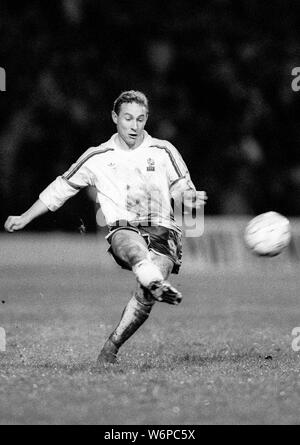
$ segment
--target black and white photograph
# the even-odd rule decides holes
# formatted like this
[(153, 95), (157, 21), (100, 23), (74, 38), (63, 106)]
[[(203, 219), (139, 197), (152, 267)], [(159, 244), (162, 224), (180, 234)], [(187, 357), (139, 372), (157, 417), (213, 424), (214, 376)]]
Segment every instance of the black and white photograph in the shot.
[(172, 0), (165, 2), (154, 0), (75, 0), (29, 1), (2, 0), (0, 7), (0, 348), (0, 425), (101, 425), (100, 439), (132, 443), (147, 440), (198, 440), (203, 425), (300, 425), (300, 3), (296, 0)]

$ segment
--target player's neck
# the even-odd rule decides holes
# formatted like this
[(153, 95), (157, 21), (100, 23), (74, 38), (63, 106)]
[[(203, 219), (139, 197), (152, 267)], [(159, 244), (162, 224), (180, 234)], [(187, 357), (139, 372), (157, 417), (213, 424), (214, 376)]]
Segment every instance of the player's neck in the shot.
[(145, 132), (143, 132), (141, 136), (137, 139), (136, 140), (134, 144), (130, 145), (128, 145), (124, 139), (118, 134), (116, 135), (116, 139), (115, 139), (120, 149), (124, 150), (125, 151), (132, 151), (140, 146), (143, 142), (145, 138)]

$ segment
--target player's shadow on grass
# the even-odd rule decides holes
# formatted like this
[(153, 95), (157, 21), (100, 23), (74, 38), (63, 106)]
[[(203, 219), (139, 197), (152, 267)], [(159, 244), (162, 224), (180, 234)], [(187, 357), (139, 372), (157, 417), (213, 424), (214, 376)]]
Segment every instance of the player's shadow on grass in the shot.
[(223, 352), (209, 354), (193, 353), (185, 353), (181, 355), (175, 357), (174, 361), (178, 365), (197, 365), (206, 366), (214, 364), (223, 363), (236, 363), (243, 362), (246, 360), (254, 360), (260, 362), (268, 362), (273, 360), (273, 355), (268, 355), (264, 356), (263, 354), (257, 351), (250, 350), (236, 353), (229, 353)]
[(179, 366), (199, 366), (204, 367), (213, 365), (226, 363), (231, 364), (238, 364), (250, 360), (260, 364), (268, 364), (272, 363), (273, 355), (264, 355), (260, 352), (251, 350), (249, 351), (244, 351), (233, 353), (220, 352), (216, 353), (201, 353), (187, 352), (176, 355), (161, 355), (159, 360), (152, 357), (146, 360), (139, 359), (130, 363), (126, 363), (126, 368), (133, 368), (137, 369), (141, 372), (146, 372), (152, 369), (166, 369), (170, 370), (175, 369)]
[(266, 362), (271, 363), (273, 356), (264, 357), (261, 353), (252, 351), (242, 352), (229, 354), (223, 353), (200, 353), (188, 352), (176, 355), (162, 354), (158, 357), (152, 356), (146, 359), (137, 355), (134, 358), (129, 355), (126, 357), (121, 357), (118, 366), (114, 365), (110, 370), (124, 370), (124, 372), (133, 370), (141, 372), (147, 372), (153, 370), (173, 370), (179, 367), (196, 366), (206, 367), (211, 365), (228, 363), (229, 364), (238, 364), (250, 360), (260, 364)]

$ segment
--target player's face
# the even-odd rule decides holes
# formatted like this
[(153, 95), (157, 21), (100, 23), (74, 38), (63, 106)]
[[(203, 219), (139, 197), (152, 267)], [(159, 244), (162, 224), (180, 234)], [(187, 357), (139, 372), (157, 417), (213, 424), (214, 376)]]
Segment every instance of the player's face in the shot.
[(118, 134), (121, 142), (126, 144), (130, 148), (136, 148), (142, 143), (143, 139), (143, 132), (147, 119), (148, 115), (147, 110), (145, 107), (134, 102), (130, 103), (122, 103), (119, 114), (112, 112), (112, 118), (117, 127)]

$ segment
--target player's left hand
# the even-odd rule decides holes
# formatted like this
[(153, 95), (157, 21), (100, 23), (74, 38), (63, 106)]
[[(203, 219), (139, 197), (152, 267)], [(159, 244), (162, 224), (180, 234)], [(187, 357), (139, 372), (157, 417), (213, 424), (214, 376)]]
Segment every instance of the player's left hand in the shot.
[(198, 209), (202, 206), (206, 204), (207, 200), (207, 195), (205, 191), (197, 191), (191, 190), (189, 191), (185, 191), (183, 195), (184, 208), (191, 209), (195, 208)]

